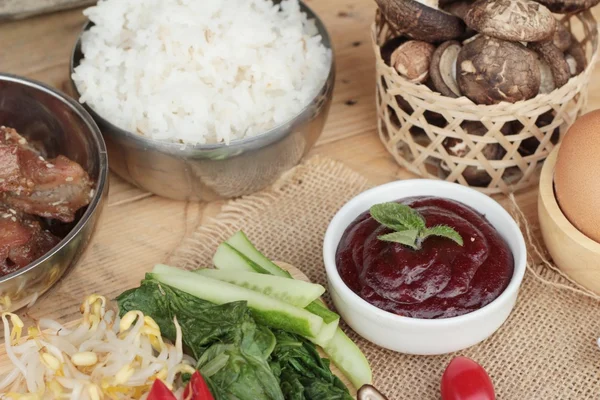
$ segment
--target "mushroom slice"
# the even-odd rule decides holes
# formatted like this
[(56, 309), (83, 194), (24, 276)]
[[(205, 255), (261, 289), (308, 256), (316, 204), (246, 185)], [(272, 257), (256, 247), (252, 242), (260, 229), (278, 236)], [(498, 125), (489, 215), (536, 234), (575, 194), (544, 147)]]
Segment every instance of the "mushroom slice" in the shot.
[(362, 386), (358, 391), (357, 396), (357, 400), (388, 400), (386, 396), (385, 396), (374, 387), (368, 384)]
[(415, 83), (422, 83), (426, 81), (428, 77), (432, 56), (435, 50), (435, 46), (427, 42), (415, 40), (410, 40), (399, 46), (391, 55), (391, 65), (400, 75)]
[(567, 14), (572, 14), (581, 12), (595, 6), (600, 3), (600, 0), (535, 0), (542, 4), (549, 9), (552, 13)]
[(465, 24), (461, 19), (437, 8), (437, 1), (429, 1), (429, 5), (423, 0), (418, 1), (414, 0), (375, 0), (383, 16), (395, 32), (399, 35), (404, 35), (413, 39), (434, 43), (442, 42), (460, 37), (465, 31)]
[(433, 54), (430, 69), (430, 76), (434, 87), (437, 91), (445, 96), (455, 98), (460, 97), (461, 93), (456, 80), (456, 61), (462, 45), (456, 41), (447, 41), (440, 45)]
[(568, 29), (561, 23), (557, 23), (555, 32), (553, 37), (553, 41), (554, 45), (562, 51), (566, 51), (571, 45), (572, 41), (572, 36)]
[(470, 9), (465, 18), (465, 22), (468, 27), (483, 34), (510, 41), (523, 42), (541, 41), (551, 38), (555, 31), (557, 22), (551, 12), (541, 4), (528, 0), (477, 0)]
[(585, 50), (579, 42), (573, 40), (571, 45), (565, 52), (565, 58), (570, 70), (571, 76), (576, 76), (583, 72), (587, 66), (587, 58), (585, 54)]
[(559, 88), (566, 84), (570, 77), (570, 69), (568, 64), (562, 51), (561, 51), (554, 45), (552, 41), (546, 41), (542, 42), (529, 43), (529, 47), (538, 54), (546, 62), (550, 69), (551, 69), (555, 88)]
[(496, 104), (504, 101), (513, 103), (531, 98), (537, 95), (539, 91), (541, 80), (536, 54), (519, 43), (511, 42), (482, 35), (465, 44), (460, 51), (457, 60), (457, 80), (461, 93), (477, 104)]

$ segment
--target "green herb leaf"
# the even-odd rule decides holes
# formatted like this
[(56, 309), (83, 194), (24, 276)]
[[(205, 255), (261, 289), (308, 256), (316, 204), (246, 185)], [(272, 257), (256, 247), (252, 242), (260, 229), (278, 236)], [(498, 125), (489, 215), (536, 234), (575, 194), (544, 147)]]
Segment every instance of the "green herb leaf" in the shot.
[(379, 240), (398, 243), (408, 246), (414, 249), (418, 249), (416, 241), (420, 231), (411, 229), (412, 230), (404, 230), (390, 233), (383, 235), (378, 236)]
[(427, 228), (424, 217), (417, 211), (406, 205), (394, 202), (376, 204), (370, 208), (370, 213), (373, 219), (388, 228), (394, 230), (394, 232), (378, 236), (379, 240), (398, 243), (408, 246), (416, 250), (420, 249), (424, 240), (430, 236), (437, 236), (447, 238), (462, 246), (463, 240), (459, 233), (452, 227), (445, 225), (440, 225), (429, 228)]
[(389, 228), (398, 231), (410, 229), (420, 230), (425, 228), (425, 220), (418, 212), (406, 205), (394, 202), (389, 202), (387, 203), (377, 204), (371, 207), (370, 210), (371, 215), (376, 221)]
[(463, 240), (459, 233), (454, 229), (446, 225), (440, 225), (424, 229), (422, 233), (421, 232), (421, 237), (424, 239), (430, 236), (437, 236), (447, 238), (452, 240), (461, 246), (463, 246)]

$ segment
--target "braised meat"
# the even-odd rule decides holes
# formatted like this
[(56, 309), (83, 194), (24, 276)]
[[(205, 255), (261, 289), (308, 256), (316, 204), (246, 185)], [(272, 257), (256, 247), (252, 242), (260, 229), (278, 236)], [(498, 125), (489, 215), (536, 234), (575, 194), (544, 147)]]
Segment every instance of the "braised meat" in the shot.
[(27, 265), (42, 256), (58, 243), (61, 240), (48, 231), (43, 229), (39, 219), (33, 216), (22, 213), (5, 205), (0, 204), (0, 276), (11, 273)]
[(18, 211), (43, 217), (57, 219), (63, 222), (73, 222), (76, 211), (88, 204), (93, 194), (93, 182), (80, 165), (61, 155), (53, 159), (46, 159), (12, 128), (0, 127), (0, 202), (5, 204)]

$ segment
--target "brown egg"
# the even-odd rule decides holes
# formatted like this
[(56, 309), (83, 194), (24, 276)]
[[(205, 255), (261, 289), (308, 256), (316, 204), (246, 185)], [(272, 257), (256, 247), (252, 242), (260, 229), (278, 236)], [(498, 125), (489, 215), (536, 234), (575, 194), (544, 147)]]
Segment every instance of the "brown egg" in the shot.
[(555, 191), (557, 200), (562, 211), (568, 219), (577, 229), (596, 242), (600, 242), (600, 110), (596, 110), (581, 117), (571, 126), (562, 142), (558, 153), (554, 176)]

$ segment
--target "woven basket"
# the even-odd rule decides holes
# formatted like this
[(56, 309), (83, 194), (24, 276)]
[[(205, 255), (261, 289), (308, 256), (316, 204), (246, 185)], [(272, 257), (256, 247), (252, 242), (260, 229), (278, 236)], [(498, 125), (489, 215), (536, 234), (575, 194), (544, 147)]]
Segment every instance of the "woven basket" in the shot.
[[(393, 37), (390, 27), (383, 20), (378, 11), (372, 31), (373, 46), (376, 56), (378, 127), (381, 140), (400, 165), (422, 177), (446, 180), (473, 187), (488, 194), (513, 192), (537, 184), (542, 163), (565, 133), (568, 128), (584, 111), (587, 101), (587, 87), (598, 56), (598, 36), (597, 23), (590, 11), (576, 15), (565, 16), (560, 20), (581, 44), (585, 50), (588, 61), (587, 67), (581, 74), (570, 79), (567, 84), (547, 94), (541, 94), (532, 99), (515, 103), (503, 103), (495, 105), (477, 105), (466, 97), (450, 98), (433, 91), (427, 85), (413, 83), (403, 78), (382, 59), (380, 46)], [(469, 124), (483, 124), (487, 131), (481, 136), (466, 133), (463, 128)], [(460, 156), (450, 155), (446, 149), (450, 143), (461, 145)], [(491, 146), (501, 151), (487, 157), (485, 149), (488, 144), (499, 144), (503, 147)], [(504, 134), (507, 126), (511, 126), (509, 134)]]

